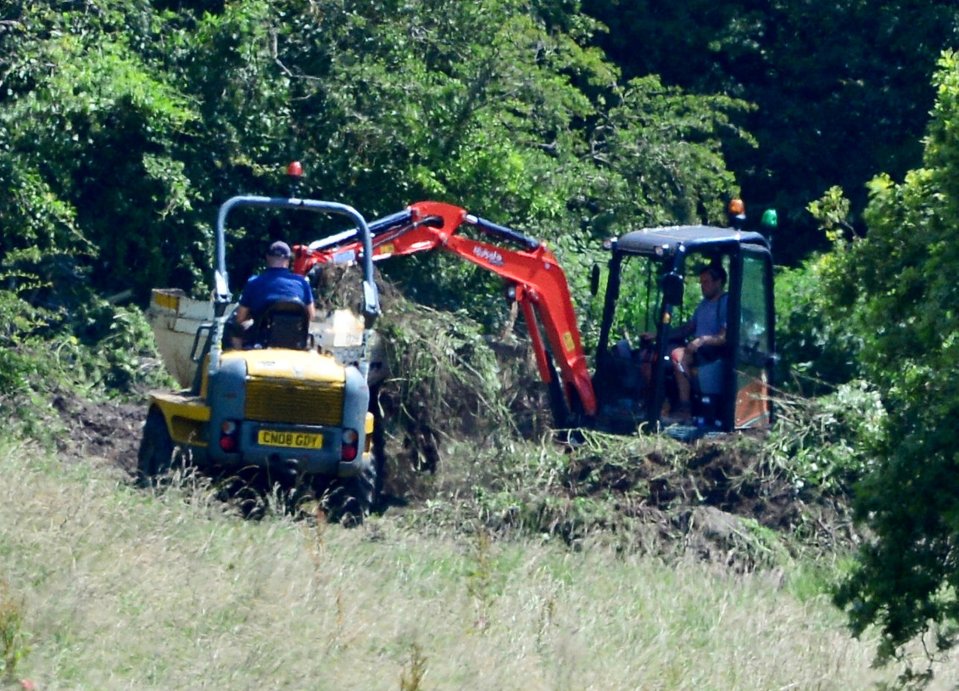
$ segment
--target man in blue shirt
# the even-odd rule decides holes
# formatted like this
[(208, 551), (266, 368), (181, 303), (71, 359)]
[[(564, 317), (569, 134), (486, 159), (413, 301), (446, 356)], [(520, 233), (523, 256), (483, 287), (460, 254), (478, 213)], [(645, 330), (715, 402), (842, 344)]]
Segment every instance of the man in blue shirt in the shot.
[[(234, 317), (234, 323), (248, 329), (250, 320), (256, 321), (269, 306), (279, 301), (301, 301), (306, 307), (310, 320), (315, 317), (315, 307), (311, 288), (305, 277), (293, 273), (289, 267), (292, 253), (288, 244), (282, 241), (276, 241), (271, 244), (266, 254), (267, 269), (262, 273), (250, 278), (243, 289)], [(234, 347), (242, 347), (242, 339), (233, 338)]]
[(699, 274), (700, 285), (703, 297), (689, 321), (678, 327), (678, 333), (684, 338), (693, 337), (686, 345), (675, 348), (671, 353), (671, 360), (673, 365), (678, 397), (676, 416), (680, 421), (687, 421), (691, 416), (691, 394), (690, 371), (696, 361), (697, 352), (701, 358), (709, 359), (717, 357), (726, 343), (727, 317), (727, 296), (724, 290), (727, 277), (725, 269), (717, 262), (703, 268)]

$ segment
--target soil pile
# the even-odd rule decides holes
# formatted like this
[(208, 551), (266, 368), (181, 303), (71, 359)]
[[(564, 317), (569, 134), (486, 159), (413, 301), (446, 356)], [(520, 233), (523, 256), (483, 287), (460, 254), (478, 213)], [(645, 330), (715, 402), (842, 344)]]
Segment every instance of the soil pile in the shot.
[(67, 392), (61, 392), (54, 395), (51, 402), (52, 408), (62, 429), (56, 436), (56, 447), (61, 459), (67, 462), (89, 462), (111, 464), (119, 467), (133, 476), (136, 470), (138, 449), (146, 408), (145, 404), (112, 401), (98, 402), (89, 401)]

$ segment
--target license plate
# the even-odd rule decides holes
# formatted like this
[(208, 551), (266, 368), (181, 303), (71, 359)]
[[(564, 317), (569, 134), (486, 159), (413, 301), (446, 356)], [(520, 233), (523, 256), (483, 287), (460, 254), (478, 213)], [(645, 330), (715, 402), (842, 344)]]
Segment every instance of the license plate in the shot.
[(310, 433), (264, 429), (258, 431), (258, 444), (266, 446), (272, 446), (289, 448), (318, 449), (322, 448), (323, 442), (323, 435), (318, 433)]

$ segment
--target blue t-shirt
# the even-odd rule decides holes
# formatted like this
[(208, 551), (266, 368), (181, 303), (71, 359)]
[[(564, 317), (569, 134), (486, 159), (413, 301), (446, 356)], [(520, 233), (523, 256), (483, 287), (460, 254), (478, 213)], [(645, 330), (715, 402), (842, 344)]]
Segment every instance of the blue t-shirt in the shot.
[(702, 300), (695, 310), (691, 320), (694, 327), (694, 337), (711, 336), (719, 334), (727, 325), (727, 294), (723, 293), (719, 298), (713, 301)]
[(307, 280), (302, 276), (295, 274), (287, 268), (267, 268), (264, 272), (249, 279), (241, 294), (239, 304), (249, 309), (253, 318), (258, 318), (266, 308), (278, 301), (293, 301), (297, 300), (308, 306), (314, 302), (311, 288)]

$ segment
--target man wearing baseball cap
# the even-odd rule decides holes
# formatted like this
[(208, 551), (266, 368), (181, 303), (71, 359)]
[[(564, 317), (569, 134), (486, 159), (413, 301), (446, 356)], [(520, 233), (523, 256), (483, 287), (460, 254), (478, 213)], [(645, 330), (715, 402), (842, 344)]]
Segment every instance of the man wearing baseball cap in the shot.
[[(258, 319), (269, 306), (279, 301), (300, 301), (305, 305), (311, 321), (315, 316), (315, 308), (311, 287), (304, 277), (293, 273), (289, 268), (292, 254), (289, 245), (282, 241), (275, 241), (269, 247), (266, 253), (267, 268), (264, 272), (249, 279), (244, 287), (233, 319), (237, 325), (243, 325), (252, 320)], [(238, 339), (234, 339), (234, 346), (239, 348)]]

